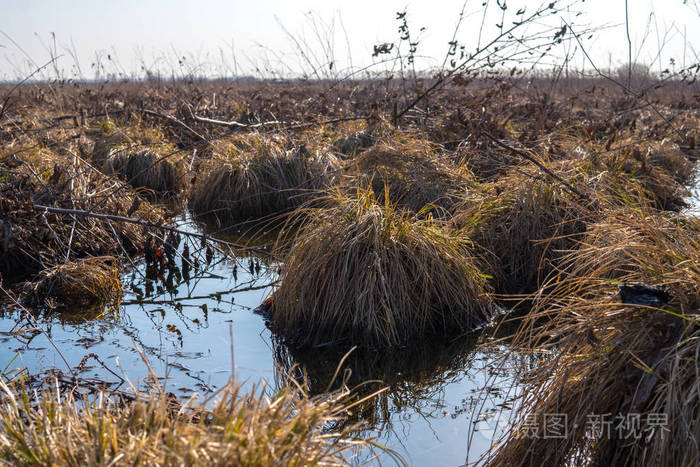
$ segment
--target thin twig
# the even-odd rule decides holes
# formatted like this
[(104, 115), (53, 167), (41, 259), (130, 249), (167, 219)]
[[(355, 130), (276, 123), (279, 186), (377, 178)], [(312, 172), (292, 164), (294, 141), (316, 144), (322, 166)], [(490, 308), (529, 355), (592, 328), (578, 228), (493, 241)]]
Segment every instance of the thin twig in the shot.
[(147, 109), (142, 109), (141, 111), (146, 114), (168, 120), (184, 128), (193, 135), (203, 141), (207, 143), (210, 141), (206, 138), (188, 125), (179, 119), (171, 115), (162, 113), (155, 111)]
[(185, 236), (189, 236), (211, 241), (228, 246), (232, 248), (245, 250), (269, 256), (272, 254), (268, 251), (260, 248), (246, 246), (215, 238), (208, 235), (183, 230), (176, 228), (138, 219), (115, 215), (101, 214), (82, 210), (58, 208), (39, 205), (34, 205), (34, 210), (44, 211), (62, 214), (66, 214), (90, 217), (105, 220), (130, 223), (177, 233)]
[(539, 161), (524, 151), (516, 149), (500, 140), (496, 138), (492, 135), (485, 131), (481, 132), (490, 140), (499, 146), (533, 163), (556, 181), (560, 183), (572, 193), (583, 199), (587, 199), (587, 197), (565, 180), (560, 177), (545, 166)]
[(635, 92), (623, 83), (622, 83), (608, 75), (604, 74), (593, 61), (589, 55), (586, 49), (581, 42), (579, 38), (579, 35), (574, 32), (572, 27), (564, 20), (563, 21), (568, 27), (581, 49), (585, 57), (599, 76), (617, 85), (627, 93), (641, 100), (649, 106), (681, 139), (685, 139), (685, 137), (670, 121), (667, 117), (663, 115), (653, 103), (647, 98), (643, 94)]
[(60, 56), (54, 57), (48, 62), (35, 70), (29, 75), (19, 82), (9, 91), (4, 100), (2, 106), (0, 110), (0, 121), (1, 121), (5, 113), (10, 97), (15, 90), (24, 83), (30, 79), (36, 74), (57, 60)]
[(47, 187), (39, 176), (29, 163), (19, 157), (14, 153), (9, 154), (9, 158), (14, 161), (21, 163), (27, 167), (34, 177), (47, 192), (49, 191), (49, 188)]
[(262, 122), (251, 124), (242, 123), (237, 121), (225, 121), (212, 119), (195, 115), (194, 116), (195, 120), (203, 123), (207, 123), (226, 127), (249, 128), (258, 128), (271, 125), (280, 125), (288, 122), (279, 121), (275, 120)]
[(320, 121), (310, 122), (294, 123), (274, 120), (251, 124), (246, 124), (235, 121), (223, 121), (201, 117), (194, 115), (194, 117), (197, 121), (227, 127), (246, 128), (250, 129), (255, 128), (259, 128), (267, 126), (281, 125), (285, 124), (289, 126), (283, 126), (279, 128), (280, 131), (299, 129), (315, 126), (358, 120), (365, 120), (369, 118), (369, 116), (365, 115), (338, 118)]

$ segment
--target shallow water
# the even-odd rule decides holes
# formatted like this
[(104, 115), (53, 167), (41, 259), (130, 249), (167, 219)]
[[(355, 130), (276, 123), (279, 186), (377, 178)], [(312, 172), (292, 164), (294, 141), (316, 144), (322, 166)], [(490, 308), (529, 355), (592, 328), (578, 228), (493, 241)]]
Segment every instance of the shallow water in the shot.
[[(264, 383), (274, 387), (280, 382), (279, 369), (304, 368), (310, 391), (316, 393), (326, 390), (342, 354), (335, 351), (317, 351), (307, 354), (289, 349), (272, 336), (262, 315), (252, 312), (274, 288), (276, 264), (265, 264), (264, 257), (211, 255), (209, 265), (199, 243), (189, 241), (189, 263), (180, 256), (176, 260), (177, 271), (171, 271), (154, 280), (144, 277), (152, 274), (142, 261), (121, 277), (125, 293), (118, 308), (91, 311), (43, 312), (36, 321), (46, 334), (32, 330), (30, 325), (17, 326), (21, 311), (0, 312), (0, 364), (7, 374), (24, 367), (31, 375), (58, 369), (68, 376), (70, 368), (80, 368), (79, 377), (109, 382), (112, 389), (127, 389), (126, 378), (142, 390), (152, 383), (147, 368), (135, 346), (141, 348), (167, 391), (186, 396), (196, 392), (205, 394), (226, 384), (231, 374), (231, 332), (233, 336), (233, 358), (236, 378), (248, 386)], [(436, 342), (392, 355), (354, 353), (346, 360), (344, 368), (353, 370), (346, 382), (351, 386), (370, 379), (383, 381), (390, 388), (371, 402), (363, 404), (355, 419), (369, 423), (365, 435), (377, 435), (379, 442), (396, 451), (411, 465), (460, 465), (466, 463), (468, 447), (470, 462), (490, 446), (498, 414), (505, 408), (507, 413), (512, 374), (508, 367), (522, 365), (512, 357), (502, 360), (508, 349), (495, 347), (490, 350), (475, 349), (475, 337), (465, 336), (448, 342)], [(476, 431), (469, 435), (476, 412), (482, 413)], [(181, 228), (195, 229), (194, 224), (182, 217)], [(197, 257), (199, 268), (186, 267)], [(366, 459), (367, 453), (359, 452), (356, 461)], [(380, 386), (366, 386), (368, 391)]]
[(689, 207), (687, 210), (687, 212), (693, 215), (700, 216), (700, 163), (696, 169), (695, 184), (689, 188), (689, 194), (688, 199)]

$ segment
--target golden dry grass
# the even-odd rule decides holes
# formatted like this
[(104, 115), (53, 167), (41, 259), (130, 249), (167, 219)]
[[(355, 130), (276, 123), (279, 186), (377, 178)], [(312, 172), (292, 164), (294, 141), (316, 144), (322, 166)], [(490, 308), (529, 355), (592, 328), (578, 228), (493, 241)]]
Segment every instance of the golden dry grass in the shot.
[[(353, 452), (360, 450), (373, 452), (377, 446), (373, 439), (355, 437), (358, 425), (351, 425), (334, 431), (327, 429), (328, 425), (343, 415), (350, 408), (345, 402), (348, 392), (338, 392), (312, 397), (288, 386), (267, 396), (263, 390), (243, 391), (239, 385), (232, 382), (220, 390), (217, 401), (206, 407), (194, 397), (182, 403), (159, 388), (148, 394), (138, 393), (134, 401), (104, 394), (77, 399), (72, 391), (62, 395), (55, 391), (47, 390), (40, 394), (14, 388), (0, 381), (0, 460), (9, 465), (41, 465), (64, 466), (97, 465), (126, 466), (182, 465), (260, 466), (279, 465), (353, 465)], [(402, 461), (394, 455), (397, 464)]]
[(130, 152), (126, 150), (120, 150), (108, 155), (103, 164), (103, 169), (105, 174), (115, 174), (135, 188), (144, 188), (152, 191), (161, 196), (177, 194), (184, 187), (184, 172), (180, 166), (164, 159), (157, 153), (147, 150), (136, 152)]
[(311, 154), (305, 149), (284, 150), (280, 145), (267, 141), (244, 148), (236, 155), (215, 159), (207, 164), (210, 171), (199, 177), (191, 198), (191, 205), (194, 212), (199, 215), (216, 219), (222, 224), (229, 225), (241, 221), (262, 219), (282, 215), (299, 206), (314, 196), (318, 190), (326, 187), (333, 178), (339, 162), (332, 155), (324, 153)]
[(102, 257), (93, 257), (71, 261), (57, 266), (45, 269), (38, 274), (34, 281), (25, 285), (24, 292), (31, 301), (40, 304), (49, 299), (64, 307), (87, 307), (93, 305), (105, 304), (119, 299), (122, 292), (118, 269), (118, 261), (116, 257), (104, 256)]
[[(551, 355), (525, 374), (514, 426), (483, 460), (492, 465), (559, 465), (584, 463), (598, 465), (693, 465), (700, 456), (700, 369), (698, 330), (700, 326), (700, 242), (700, 221), (696, 218), (673, 217), (649, 210), (623, 209), (609, 212), (606, 218), (591, 226), (580, 246), (562, 263), (568, 276), (535, 300), (533, 309), (516, 335), (513, 344), (516, 348), (534, 349)], [(624, 284), (640, 284), (664, 288), (670, 297), (668, 303), (645, 306), (622, 302), (616, 287)], [(618, 431), (615, 424), (610, 434), (599, 436), (592, 432), (587, 417), (604, 414), (629, 420), (639, 414), (636, 431)], [(562, 439), (546, 439), (542, 422), (528, 429), (533, 419), (552, 413), (568, 416), (568, 431)], [(654, 426), (654, 415), (667, 421), (662, 426)]]
[(273, 296), (272, 326), (291, 342), (303, 346), (334, 342), (343, 342), (379, 348), (405, 345), (414, 340), (430, 336), (458, 333), (471, 330), (489, 318), (487, 279), (469, 241), (458, 234), (446, 232), (436, 220), (420, 218), (389, 203), (378, 204), (371, 190), (359, 190), (351, 198), (338, 191), (330, 196), (328, 207), (311, 210), (310, 219), (295, 237), (291, 248), (285, 256), (280, 286)]
[(425, 206), (435, 206), (439, 214), (452, 207), (456, 197), (460, 192), (477, 182), (465, 165), (455, 164), (449, 155), (441, 151), (439, 147), (412, 135), (394, 135), (373, 146), (360, 154), (355, 161), (348, 165), (350, 178), (348, 185), (351, 192), (356, 186), (371, 184), (379, 202), (384, 202), (384, 186), (388, 186), (388, 201), (406, 207), (414, 212), (425, 211)]
[(485, 183), (465, 194), (455, 208), (455, 214), (450, 222), (452, 226), (462, 229), (488, 253), (488, 259), (495, 273), (499, 292), (514, 294), (529, 293), (536, 289), (554, 268), (563, 250), (569, 248), (584, 229), (589, 216), (588, 202), (567, 191), (565, 187), (547, 178), (546, 174), (533, 167), (525, 168), (507, 173), (497, 182)]

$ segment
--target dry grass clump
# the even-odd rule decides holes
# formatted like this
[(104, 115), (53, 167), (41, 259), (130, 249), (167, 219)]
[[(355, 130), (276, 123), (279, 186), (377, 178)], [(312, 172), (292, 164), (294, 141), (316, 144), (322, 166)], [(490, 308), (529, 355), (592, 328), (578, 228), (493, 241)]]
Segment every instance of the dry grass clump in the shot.
[(455, 214), (449, 223), (453, 226), (462, 229), (479, 245), (487, 251), (489, 263), (493, 266), (499, 289), (503, 293), (518, 294), (534, 291), (554, 268), (563, 251), (571, 247), (576, 239), (584, 230), (588, 215), (587, 201), (579, 199), (562, 185), (548, 178), (546, 174), (533, 167), (506, 173), (499, 181), (480, 185), (477, 189), (467, 192), (455, 209)]
[(659, 144), (649, 149), (648, 154), (643, 156), (638, 150), (622, 151), (593, 155), (579, 147), (571, 151), (570, 157), (558, 160), (539, 160), (544, 166), (579, 192), (580, 196), (533, 164), (522, 164), (502, 173), (496, 181), (482, 184), (464, 194), (461, 201), (455, 206), (452, 225), (468, 229), (473, 240), (491, 253), (490, 263), (494, 264), (501, 291), (511, 294), (535, 291), (555, 269), (563, 251), (570, 250), (589, 224), (605, 216), (605, 210), (618, 206), (649, 207), (672, 210), (684, 205), (685, 189), (681, 182), (692, 179), (692, 165), (687, 168), (688, 159), (671, 144)]
[[(562, 281), (551, 285), (548, 293), (539, 295), (531, 312), (515, 336), (514, 346), (537, 350), (552, 355), (525, 373), (513, 429), (482, 459), (493, 465), (694, 465), (700, 457), (700, 311), (700, 244), (698, 238), (700, 223), (697, 218), (670, 217), (649, 211), (627, 209), (609, 213), (607, 218), (591, 226), (585, 238), (564, 264), (569, 275)], [(565, 414), (567, 430), (558, 438), (546, 437), (545, 414)], [(662, 289), (664, 293), (625, 298), (617, 293), (617, 286), (639, 284)]]
[(359, 185), (371, 184), (379, 202), (384, 202), (384, 186), (388, 187), (389, 202), (408, 208), (414, 212), (418, 212), (430, 205), (445, 210), (452, 206), (458, 193), (476, 182), (474, 177), (465, 165), (454, 164), (448, 155), (439, 151), (438, 147), (411, 137), (397, 138), (379, 143), (359, 155), (355, 163), (349, 166), (352, 171), (351, 176), (350, 190)]
[(664, 210), (677, 210), (685, 205), (685, 199), (687, 192), (685, 185), (691, 183), (694, 177), (694, 164), (679, 150), (678, 146), (664, 141), (649, 146), (645, 149), (631, 145), (625, 149), (610, 152), (604, 151), (599, 154), (589, 156), (584, 165), (592, 177), (604, 178), (609, 180), (608, 187), (614, 187), (617, 193), (634, 191), (646, 198), (653, 207)]
[(657, 431), (646, 446), (634, 446), (633, 459), (640, 464), (649, 465), (691, 465), (700, 459), (700, 400), (700, 319), (696, 312), (694, 333), (691, 326), (681, 340), (670, 350), (665, 369), (666, 377), (657, 383), (659, 385), (649, 406), (648, 413), (663, 413), (671, 423), (668, 432)]
[(673, 175), (660, 168), (642, 163), (638, 164), (628, 159), (623, 161), (619, 168), (624, 174), (628, 174), (632, 179), (625, 184), (628, 185), (635, 183), (643, 188), (645, 196), (657, 209), (668, 210), (678, 210), (686, 205), (685, 199), (687, 191), (686, 188), (675, 180)]
[(280, 285), (274, 296), (271, 324), (289, 341), (300, 346), (313, 346), (328, 342), (357, 344), (364, 347), (396, 347), (435, 334), (444, 335), (472, 330), (489, 317), (486, 277), (481, 272), (483, 265), (471, 251), (471, 244), (460, 235), (445, 232), (437, 222), (431, 219), (422, 219), (389, 203), (378, 204), (371, 190), (359, 190), (353, 198), (337, 192), (330, 197), (330, 206), (312, 211), (308, 222), (297, 234), (285, 258)]
[[(95, 163), (99, 164), (103, 163), (111, 151), (119, 149), (131, 144), (134, 142), (126, 133), (119, 129), (114, 121), (110, 119), (106, 119), (99, 124), (85, 130), (84, 146), (80, 148), (84, 155), (89, 155)], [(83, 152), (83, 148), (88, 150)]]
[(159, 154), (146, 150), (134, 153), (126, 150), (121, 150), (110, 154), (103, 164), (103, 169), (106, 174), (116, 174), (135, 188), (144, 188), (151, 190), (160, 195), (177, 194), (182, 188), (184, 184), (184, 173), (180, 166), (168, 160), (162, 160)]
[(333, 155), (320, 153), (311, 154), (303, 148), (296, 150), (283, 150), (277, 147), (264, 145), (251, 152), (245, 152), (236, 157), (216, 161), (221, 164), (205, 176), (198, 179), (191, 200), (193, 211), (199, 215), (216, 218), (221, 223), (228, 225), (241, 221), (262, 219), (287, 213), (312, 198), (318, 190), (326, 187), (331, 182), (338, 167), (338, 160)]
[(352, 433), (359, 428), (355, 424), (335, 431), (327, 430), (328, 424), (341, 417), (347, 409), (343, 401), (348, 393), (335, 393), (311, 398), (288, 387), (268, 397), (261, 391), (243, 392), (238, 384), (230, 383), (221, 390), (219, 400), (209, 409), (192, 398), (182, 405), (172, 395), (157, 391), (148, 394), (139, 394), (135, 400), (125, 402), (118, 397), (101, 394), (77, 400), (72, 390), (63, 396), (52, 390), (33, 396), (22, 390), (17, 390), (0, 381), (0, 459), (10, 465), (41, 465), (64, 466), (88, 465), (139, 466), (164, 465), (217, 465), (256, 466), (279, 465), (351, 465), (353, 449), (373, 450), (375, 444), (372, 440), (356, 438)]
[(332, 144), (332, 148), (345, 156), (354, 157), (357, 155), (363, 150), (370, 147), (374, 144), (374, 138), (367, 132), (359, 132), (361, 133), (352, 134), (342, 138), (338, 139)]
[(474, 175), (478, 181), (494, 181), (504, 174), (510, 171), (514, 167), (523, 163), (522, 158), (494, 145), (488, 140), (484, 141), (463, 141), (455, 148), (452, 158), (460, 164), (465, 165)]
[(676, 180), (679, 184), (687, 185), (693, 182), (695, 175), (695, 163), (689, 159), (689, 157), (681, 151), (679, 146), (667, 140), (663, 140), (650, 146), (647, 151), (647, 156), (652, 164), (663, 169)]
[(24, 291), (27, 299), (35, 304), (45, 303), (49, 298), (57, 305), (64, 307), (71, 306), (87, 306), (107, 303), (119, 299), (122, 292), (117, 266), (118, 262), (115, 257), (105, 256), (81, 259), (43, 270), (33, 282), (25, 284)]
[(291, 141), (283, 134), (274, 134), (270, 135), (259, 132), (249, 132), (245, 133), (235, 133), (224, 138), (217, 138), (210, 142), (211, 151), (213, 156), (211, 160), (202, 162), (205, 165), (204, 170), (209, 171), (217, 168), (220, 164), (222, 159), (234, 159), (255, 153), (267, 154), (284, 152), (285, 149), (291, 145)]
[(94, 161), (96, 165), (100, 166), (114, 153), (120, 151), (136, 151), (140, 148), (162, 153), (168, 153), (176, 149), (177, 136), (170, 141), (166, 135), (166, 129), (157, 124), (153, 125), (148, 124), (139, 118), (135, 120), (127, 119), (114, 120), (109, 118), (96, 124), (91, 125), (81, 131), (81, 152), (84, 156), (88, 156)]

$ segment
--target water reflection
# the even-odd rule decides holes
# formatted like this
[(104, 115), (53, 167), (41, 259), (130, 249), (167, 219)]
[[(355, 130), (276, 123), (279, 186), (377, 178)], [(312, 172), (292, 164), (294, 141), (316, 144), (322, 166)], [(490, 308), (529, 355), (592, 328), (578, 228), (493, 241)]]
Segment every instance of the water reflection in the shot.
[[(74, 371), (80, 379), (114, 389), (126, 388), (125, 378), (144, 389), (154, 383), (135, 346), (142, 349), (166, 390), (185, 397), (195, 392), (206, 393), (224, 385), (231, 375), (231, 331), (233, 335), (235, 378), (249, 385), (268, 381), (272, 390), (288, 372), (315, 394), (326, 390), (345, 352), (326, 348), (307, 352), (288, 348), (272, 336), (263, 317), (253, 312), (272, 290), (277, 279), (277, 266), (266, 254), (209, 247), (196, 238), (165, 236), (151, 242), (151, 258), (137, 262), (120, 278), (125, 293), (119, 306), (57, 313), (45, 310), (34, 315), (41, 331), (28, 321), (21, 309), (0, 308), (0, 365), (10, 369), (25, 368), (28, 373), (67, 377)], [(356, 398), (385, 386), (389, 388), (375, 399), (360, 403), (343, 423), (363, 420), (369, 427), (359, 435), (379, 437), (379, 442), (396, 450), (412, 465), (457, 465), (465, 463), (469, 443), (471, 458), (489, 448), (494, 433), (490, 424), (495, 414), (508, 407), (514, 368), (522, 364), (503, 347), (476, 348), (476, 335), (449, 340), (437, 338), (411, 348), (388, 354), (355, 351), (346, 358), (331, 389), (341, 384), (360, 386)], [(197, 226), (185, 217), (178, 219), (178, 228), (197, 230)], [(228, 241), (240, 244), (249, 243), (247, 239), (227, 237)], [(369, 453), (357, 453), (358, 463)], [(502, 366), (493, 364), (498, 359), (508, 363)]]
[[(266, 297), (277, 278), (274, 268), (267, 258), (240, 251), (220, 251), (189, 237), (177, 238), (169, 234), (153, 241), (149, 253), (121, 277), (124, 295), (119, 306), (60, 312), (44, 310), (32, 314), (42, 330), (38, 332), (20, 307), (0, 307), (0, 364), (24, 368), (31, 374), (50, 373), (57, 369), (67, 374), (75, 372), (82, 378), (102, 379), (114, 388), (123, 384), (122, 378), (127, 377), (136, 384), (148, 385), (149, 374), (135, 346), (142, 349), (156, 372), (171, 391), (184, 395), (197, 391), (209, 392), (224, 384), (231, 375), (231, 327), (233, 334), (236, 373), (239, 379), (253, 383), (274, 375), (269, 332), (261, 318), (251, 312)], [(198, 227), (186, 218), (180, 218), (178, 228), (195, 231)], [(87, 355), (96, 355), (105, 364), (80, 364)]]
[[(496, 413), (506, 416), (513, 395), (510, 391), (514, 370), (521, 367), (520, 356), (509, 354), (505, 346), (478, 347), (478, 335), (468, 335), (450, 340), (435, 338), (410, 348), (387, 353), (354, 350), (349, 355), (338, 349), (314, 349), (310, 350), (290, 349), (277, 339), (273, 339), (276, 361), (279, 367), (278, 384), (289, 373), (312, 393), (318, 393), (344, 386), (358, 389), (354, 396), (356, 401), (381, 388), (387, 389), (376, 397), (359, 404), (342, 424), (364, 421), (369, 427), (365, 434), (379, 436), (379, 442), (395, 449), (413, 465), (462, 465), (467, 459), (468, 446), (473, 456), (477, 456), (489, 447), (498, 430), (489, 429)], [(468, 433), (478, 433), (481, 428), (480, 434), (470, 441)]]

